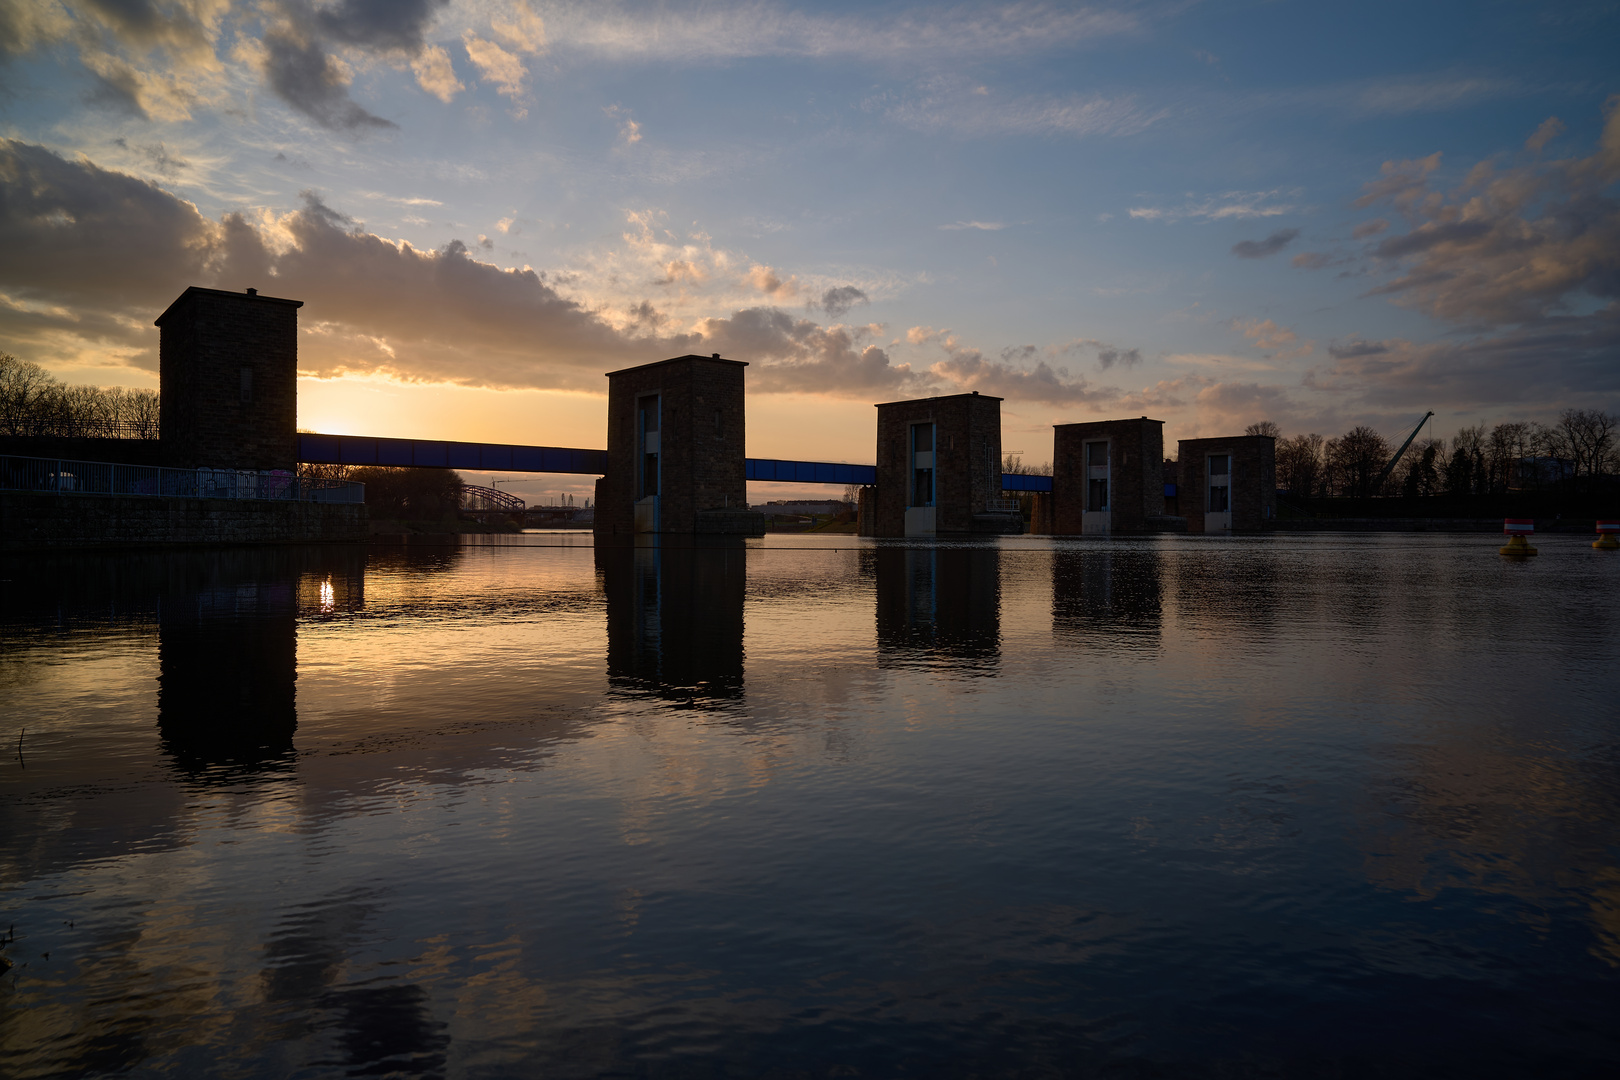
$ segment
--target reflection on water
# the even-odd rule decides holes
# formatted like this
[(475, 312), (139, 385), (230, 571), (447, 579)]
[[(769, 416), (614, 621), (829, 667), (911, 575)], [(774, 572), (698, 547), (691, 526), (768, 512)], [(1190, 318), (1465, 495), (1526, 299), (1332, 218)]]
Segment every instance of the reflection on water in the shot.
[(743, 620), (746, 585), (744, 544), (716, 544), (699, 549), (671, 544), (604, 546), (595, 549), (596, 568), (607, 605), (607, 668), (614, 684), (674, 701), (739, 698), (743, 691)]
[(1000, 600), (999, 551), (987, 545), (942, 547), (882, 546), (870, 552), (871, 571), (876, 580), (876, 617), (880, 655), (898, 661), (919, 658), (948, 662), (960, 673), (993, 675), (1000, 650)]
[(1136, 548), (1070, 549), (1054, 554), (1052, 569), (1052, 619), (1054, 639), (1061, 644), (1150, 656), (1161, 640), (1163, 553), (1145, 545)]
[(1609, 1075), (1620, 1061), (1620, 726), (1614, 653), (1620, 561), (1551, 537), (1535, 566), (1508, 566), (1489, 537), (1287, 537), (909, 544), (783, 536), (737, 546), (592, 548), (587, 537), (540, 535), (448, 546), (61, 556), (0, 564), (0, 744), (17, 750), (0, 763), (0, 927), (17, 926), (0, 992), (0, 1072), (11, 1075), (815, 1075), (1436, 1076)]

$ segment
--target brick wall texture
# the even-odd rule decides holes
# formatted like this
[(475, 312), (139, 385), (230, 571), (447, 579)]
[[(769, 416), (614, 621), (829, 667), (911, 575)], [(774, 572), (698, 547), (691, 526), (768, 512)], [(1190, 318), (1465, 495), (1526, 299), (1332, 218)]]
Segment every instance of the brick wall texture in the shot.
[(365, 505), (274, 501), (0, 492), (0, 551), (125, 546), (365, 542), (368, 536), (368, 519)]
[(659, 533), (761, 532), (762, 520), (746, 513), (744, 362), (689, 355), (608, 374), (608, 474), (598, 481), (594, 525), (597, 535), (626, 535), (634, 532), (638, 472), (641, 464), (637, 401), (653, 393), (661, 398), (660, 430)]
[(973, 393), (878, 404), (876, 509), (872, 517), (872, 536), (897, 537), (905, 536), (905, 515), (911, 486), (910, 429), (915, 423), (932, 422), (935, 426), (935, 534), (940, 536), (973, 534), (975, 514), (983, 513), (991, 500), (1001, 498), (1001, 449), (1000, 398)]
[(1111, 532), (1122, 536), (1155, 531), (1147, 520), (1164, 514), (1163, 481), (1163, 422), (1146, 418), (1054, 425), (1052, 534), (1060, 535), (1082, 534), (1082, 515), (1086, 506), (1086, 472), (1083, 458), (1085, 442), (1109, 441)]
[(181, 468), (210, 467), (293, 470), (296, 466), (297, 374), (297, 314), (301, 301), (190, 287), (160, 317), (160, 435), (164, 465)]
[(1212, 454), (1230, 454), (1232, 458), (1231, 491), (1231, 532), (1257, 532), (1271, 528), (1276, 516), (1275, 439), (1269, 436), (1233, 436), (1229, 437), (1178, 441), (1178, 508), (1187, 521), (1189, 533), (1205, 533), (1205, 515), (1207, 508), (1207, 457)]

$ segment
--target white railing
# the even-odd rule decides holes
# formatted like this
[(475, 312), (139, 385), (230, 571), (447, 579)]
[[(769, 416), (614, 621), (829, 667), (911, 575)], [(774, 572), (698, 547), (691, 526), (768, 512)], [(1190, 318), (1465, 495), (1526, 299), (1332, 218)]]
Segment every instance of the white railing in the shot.
[(145, 496), (300, 501), (364, 504), (364, 483), (299, 477), (291, 472), (208, 468), (186, 469), (0, 455), (0, 489), (63, 494), (105, 494)]
[(1006, 498), (986, 499), (984, 513), (1015, 513), (1021, 510), (1020, 500)]

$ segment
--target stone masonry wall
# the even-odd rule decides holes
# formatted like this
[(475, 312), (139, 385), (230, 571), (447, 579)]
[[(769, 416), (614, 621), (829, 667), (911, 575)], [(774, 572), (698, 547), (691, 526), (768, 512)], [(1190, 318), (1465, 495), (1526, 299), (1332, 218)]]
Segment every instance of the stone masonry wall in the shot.
[[(297, 372), (297, 314), (301, 301), (191, 287), (159, 317), (161, 406), (159, 427), (164, 465), (181, 468), (210, 467), (293, 470), (296, 466)], [(244, 371), (250, 372), (251, 387), (244, 393)]]
[(367, 508), (362, 504), (349, 504), (11, 492), (0, 492), (0, 550), (177, 545), (365, 542), (368, 535)]
[(910, 481), (909, 433), (913, 423), (932, 422), (935, 426), (935, 535), (962, 535), (974, 533), (974, 514), (984, 512), (990, 500), (1001, 498), (1001, 462), (1000, 399), (974, 393), (878, 404), (876, 505), (871, 534), (880, 537), (904, 537)]
[(1054, 425), (1053, 492), (1053, 533), (1057, 535), (1081, 535), (1087, 488), (1083, 455), (1085, 442), (1106, 439), (1110, 444), (1110, 483), (1111, 533), (1129, 535), (1151, 531), (1147, 518), (1163, 516), (1163, 422), (1143, 418)]
[[(641, 466), (637, 419), (637, 400), (654, 393), (661, 397), (659, 531), (666, 534), (717, 530), (723, 524), (752, 532), (752, 522), (736, 516), (746, 511), (744, 362), (693, 355), (609, 373), (608, 474), (599, 482), (594, 529), (600, 536), (633, 533), (637, 469)], [(725, 511), (723, 515), (699, 519), (706, 511)]]
[(1207, 502), (1206, 458), (1212, 454), (1228, 453), (1232, 456), (1231, 493), (1232, 533), (1258, 532), (1273, 527), (1276, 516), (1275, 439), (1269, 436), (1234, 436), (1228, 437), (1178, 441), (1178, 509), (1186, 519), (1189, 533), (1204, 533)]

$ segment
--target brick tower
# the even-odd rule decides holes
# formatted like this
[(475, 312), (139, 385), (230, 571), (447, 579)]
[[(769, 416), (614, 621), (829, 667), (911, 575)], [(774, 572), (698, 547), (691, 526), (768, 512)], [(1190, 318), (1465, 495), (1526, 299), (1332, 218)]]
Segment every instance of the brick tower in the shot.
[(302, 301), (259, 296), (254, 288), (241, 293), (195, 287), (189, 287), (155, 322), (160, 329), (160, 441), (165, 465), (182, 468), (203, 467), (291, 471), (296, 468), (297, 368), (297, 313)]

